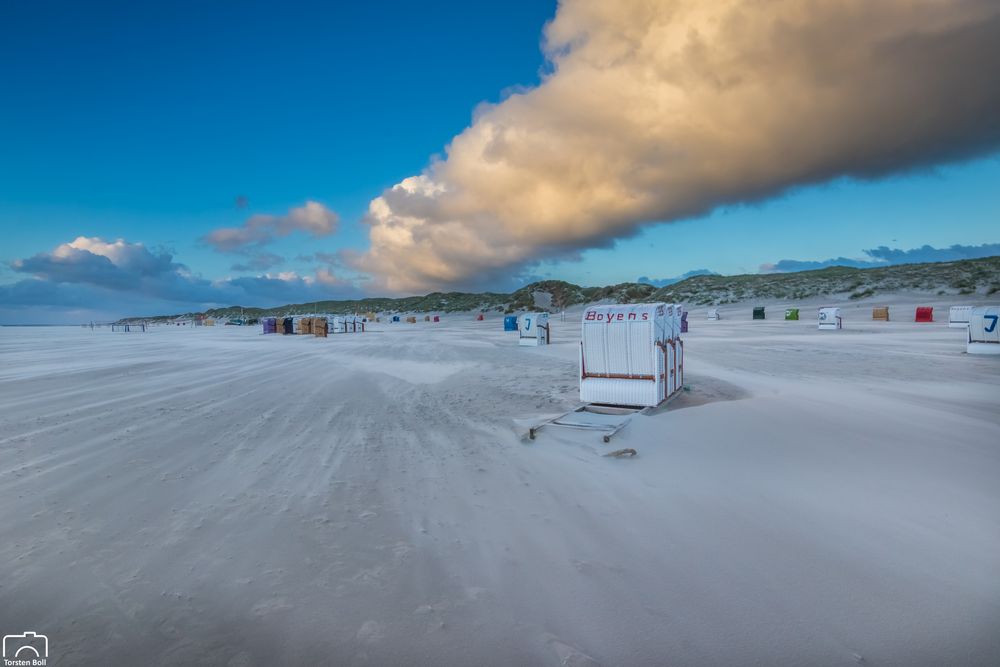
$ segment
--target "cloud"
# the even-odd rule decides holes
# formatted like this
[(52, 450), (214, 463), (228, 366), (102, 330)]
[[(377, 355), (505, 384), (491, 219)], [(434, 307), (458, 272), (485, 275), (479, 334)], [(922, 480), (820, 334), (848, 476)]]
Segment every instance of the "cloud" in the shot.
[[(156, 309), (166, 303), (127, 293), (110, 291), (88, 285), (55, 283), (40, 279), (25, 279), (12, 284), (0, 285), (0, 324), (19, 324), (27, 323), (58, 324), (113, 320), (127, 313), (138, 312), (153, 312), (144, 309), (151, 308)], [(175, 307), (175, 312), (184, 309)], [(160, 312), (171, 312), (169, 308)]]
[(337, 266), (342, 264), (341, 253), (320, 252), (316, 252), (312, 254), (301, 254), (296, 257), (296, 260), (304, 262), (316, 262), (332, 266)]
[(196, 282), (184, 265), (175, 263), (171, 255), (162, 249), (152, 251), (141, 243), (128, 243), (123, 238), (110, 243), (96, 237), (90, 238), (81, 236), (71, 242), (59, 245), (51, 253), (39, 253), (30, 258), (14, 260), (10, 266), (16, 272), (29, 274), (52, 283), (84, 284), (116, 291), (130, 291), (158, 297), (169, 297), (175, 288), (180, 288), (186, 292)]
[(953, 245), (947, 248), (935, 248), (929, 245), (909, 250), (896, 249), (883, 246), (862, 251), (871, 259), (854, 259), (841, 257), (817, 261), (783, 259), (775, 263), (761, 265), (760, 271), (765, 273), (782, 272), (793, 272), (818, 269), (834, 266), (842, 266), (860, 268), (870, 268), (900, 264), (955, 261), (995, 256), (1000, 256), (1000, 243), (977, 245)]
[(39, 279), (29, 279), (6, 285), (0, 285), (0, 305), (11, 307), (32, 306), (42, 305), (66, 308), (70, 307), (79, 308), (93, 305), (90, 300), (91, 292), (86, 286), (65, 286), (61, 289), (58, 284)]
[(344, 287), (350, 285), (350, 282), (334, 274), (328, 268), (321, 268), (316, 270), (315, 275), (315, 279), (319, 284), (331, 287)]
[[(30, 316), (35, 321), (51, 321), (59, 312), (75, 321), (132, 315), (146, 315), (188, 311), (235, 304), (263, 307), (336, 298), (355, 298), (361, 293), (354, 284), (331, 273), (329, 269), (321, 269), (312, 276), (303, 276), (290, 272), (211, 280), (194, 275), (165, 250), (151, 250), (141, 243), (131, 243), (123, 239), (109, 242), (99, 238), (80, 237), (71, 242), (59, 245), (52, 251), (13, 261), (10, 265), (15, 272), (30, 275), (27, 279), (0, 286), (0, 320), (23, 321)], [(99, 314), (88, 318), (85, 313)]]
[(703, 275), (720, 275), (712, 271), (705, 269), (699, 269), (686, 272), (676, 277), (670, 278), (654, 279), (644, 276), (638, 277), (637, 282), (652, 285), (656, 287), (662, 287), (676, 283), (691, 277)]
[(865, 250), (866, 254), (876, 259), (892, 264), (953, 261), (995, 256), (1000, 256), (1000, 243), (993, 243), (976, 246), (964, 245), (953, 245), (947, 248), (937, 248), (927, 245), (911, 250), (892, 249), (885, 246), (880, 246), (874, 249)]
[(265, 271), (286, 261), (282, 256), (272, 253), (264, 252), (252, 256), (247, 261), (234, 264), (230, 267), (232, 271), (242, 272), (261, 271)]
[(261, 246), (270, 243), (276, 239), (286, 237), (296, 231), (307, 233), (315, 238), (327, 236), (336, 232), (340, 216), (316, 201), (307, 201), (303, 206), (289, 209), (285, 215), (273, 215), (259, 214), (251, 216), (240, 227), (229, 227), (216, 229), (203, 237), (203, 241), (220, 252), (240, 252), (251, 246)]
[(774, 263), (760, 264), (759, 271), (763, 273), (776, 273), (806, 271), (836, 266), (859, 268), (871, 268), (875, 266), (882, 266), (886, 264), (868, 260), (840, 257), (819, 261), (784, 259)]
[(215, 287), (231, 297), (229, 303), (241, 303), (245, 305), (271, 306), (314, 301), (337, 298), (354, 298), (360, 295), (359, 291), (348, 281), (337, 278), (327, 270), (321, 269), (313, 276), (300, 276), (294, 272), (282, 272), (275, 274), (265, 274), (260, 276), (232, 278), (216, 282)]
[(560, 252), (608, 245), (613, 239), (635, 234), (641, 225), (698, 216), (722, 205), (759, 201), (795, 187), (840, 177), (875, 178), (908, 169), (984, 154), (1000, 146), (1000, 47), (1000, 6), (993, 0), (871, 0), (740, 2), (733, 0), (640, 1), (564, 0), (545, 29), (544, 50), (550, 71), (537, 88), (514, 92), (498, 104), (480, 106), (471, 125), (448, 144), (445, 157), (382, 193), (368, 205), (370, 250), (354, 258), (354, 268), (370, 273), (380, 287), (397, 292), (466, 285)]

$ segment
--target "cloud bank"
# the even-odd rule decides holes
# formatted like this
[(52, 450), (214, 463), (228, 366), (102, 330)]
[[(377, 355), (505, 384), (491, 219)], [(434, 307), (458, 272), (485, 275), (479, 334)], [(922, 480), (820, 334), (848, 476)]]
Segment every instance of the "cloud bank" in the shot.
[(696, 269), (684, 273), (679, 276), (668, 278), (655, 279), (644, 276), (639, 277), (636, 282), (648, 284), (659, 288), (674, 284), (691, 277), (703, 275), (720, 275), (715, 272), (705, 269)]
[(995, 256), (1000, 256), (1000, 243), (976, 245), (953, 245), (947, 248), (935, 248), (929, 245), (909, 250), (895, 249), (882, 246), (862, 251), (871, 259), (856, 259), (841, 257), (818, 261), (810, 261), (783, 259), (775, 263), (761, 265), (760, 271), (765, 273), (784, 272), (793, 272), (818, 269), (834, 266), (842, 266), (858, 268), (871, 268), (899, 264), (954, 261)]
[(140, 243), (128, 243), (123, 239), (107, 242), (97, 237), (90, 238), (81, 236), (71, 242), (59, 245), (51, 253), (39, 253), (30, 258), (14, 260), (10, 266), (16, 272), (33, 275), (35, 279), (54, 284), (86, 285), (112, 291), (126, 291), (154, 298), (169, 299), (200, 300), (212, 296), (210, 282), (194, 278), (184, 265), (174, 262), (172, 255), (163, 250), (151, 250)]
[(371, 249), (353, 259), (353, 266), (374, 276), (374, 287), (399, 292), (481, 285), (544, 258), (585, 248), (604, 246), (650, 222), (670, 221), (706, 213), (717, 206), (760, 200), (796, 187), (840, 177), (875, 178), (905, 169), (975, 156), (1000, 147), (1000, 5), (993, 0), (869, 0), (740, 2), (736, 1), (563, 0), (544, 34), (544, 52), (551, 69), (539, 86), (477, 110), (472, 125), (450, 142), (443, 158), (384, 192), (368, 206)]
[(263, 271), (267, 270), (281, 264), (285, 261), (284, 257), (268, 252), (263, 252), (251, 256), (246, 261), (235, 263), (230, 267), (232, 271), (240, 272)]
[(317, 202), (308, 200), (303, 206), (290, 209), (286, 214), (280, 215), (257, 214), (250, 217), (242, 226), (221, 228), (212, 231), (203, 238), (204, 242), (221, 252), (240, 252), (250, 247), (267, 245), (277, 238), (286, 237), (296, 231), (304, 232), (315, 238), (327, 236), (335, 232), (339, 221), (339, 215)]
[(80, 321), (97, 317), (162, 314), (230, 305), (269, 306), (326, 299), (355, 297), (360, 293), (353, 284), (334, 275), (326, 268), (320, 269), (312, 276), (301, 276), (292, 272), (210, 280), (192, 274), (185, 265), (176, 262), (169, 252), (124, 240), (106, 241), (100, 238), (79, 237), (48, 252), (10, 262), (11, 270), (31, 277), (6, 285), (0, 285), (0, 321)]

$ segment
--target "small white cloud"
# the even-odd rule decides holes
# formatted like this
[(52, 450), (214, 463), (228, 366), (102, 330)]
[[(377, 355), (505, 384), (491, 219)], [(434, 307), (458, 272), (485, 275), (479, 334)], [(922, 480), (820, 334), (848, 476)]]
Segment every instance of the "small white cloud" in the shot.
[(286, 237), (296, 231), (304, 232), (315, 238), (327, 236), (335, 232), (339, 223), (339, 216), (319, 202), (308, 201), (302, 206), (293, 208), (283, 215), (256, 214), (250, 217), (242, 226), (221, 228), (212, 231), (202, 239), (220, 252), (239, 252), (250, 246), (261, 246), (271, 242), (275, 239)]

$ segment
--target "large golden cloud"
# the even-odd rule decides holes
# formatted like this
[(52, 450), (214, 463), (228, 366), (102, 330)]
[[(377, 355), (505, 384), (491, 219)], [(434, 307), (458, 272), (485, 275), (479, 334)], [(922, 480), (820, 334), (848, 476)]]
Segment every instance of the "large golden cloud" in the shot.
[(766, 198), (792, 187), (846, 175), (866, 178), (983, 153), (1000, 146), (1000, 4), (993, 0), (564, 0), (545, 31), (544, 51), (553, 68), (539, 86), (478, 110), (471, 126), (451, 141), (444, 158), (386, 191), (368, 206), (371, 248), (353, 261), (384, 289), (402, 291), (474, 285), (501, 272), (556, 253), (603, 245), (652, 221), (670, 221), (706, 212), (717, 206)]

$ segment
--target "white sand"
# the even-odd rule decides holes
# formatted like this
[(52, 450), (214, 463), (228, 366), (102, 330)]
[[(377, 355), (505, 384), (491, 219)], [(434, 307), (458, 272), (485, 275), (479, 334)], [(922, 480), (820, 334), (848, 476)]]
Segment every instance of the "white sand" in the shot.
[(909, 322), (872, 323), (869, 308), (845, 309), (846, 331), (817, 332), (811, 308), (800, 322), (751, 322), (748, 303), (709, 323), (696, 307), (687, 339), (687, 393), (668, 410), (634, 420), (611, 445), (638, 449), (635, 460), (602, 458), (609, 449), (595, 433), (544, 429), (534, 443), (520, 440), (529, 423), (577, 404), (578, 316), (553, 320), (554, 346), (520, 349), (497, 317), (447, 316), (442, 324), (380, 324), (370, 333), (327, 338), (260, 336), (257, 328), (156, 329), (146, 335), (70, 329), (0, 329), (0, 631), (46, 633), (51, 643), (51, 664), (401, 665), (1000, 665), (1000, 359), (964, 355), (963, 331)]

